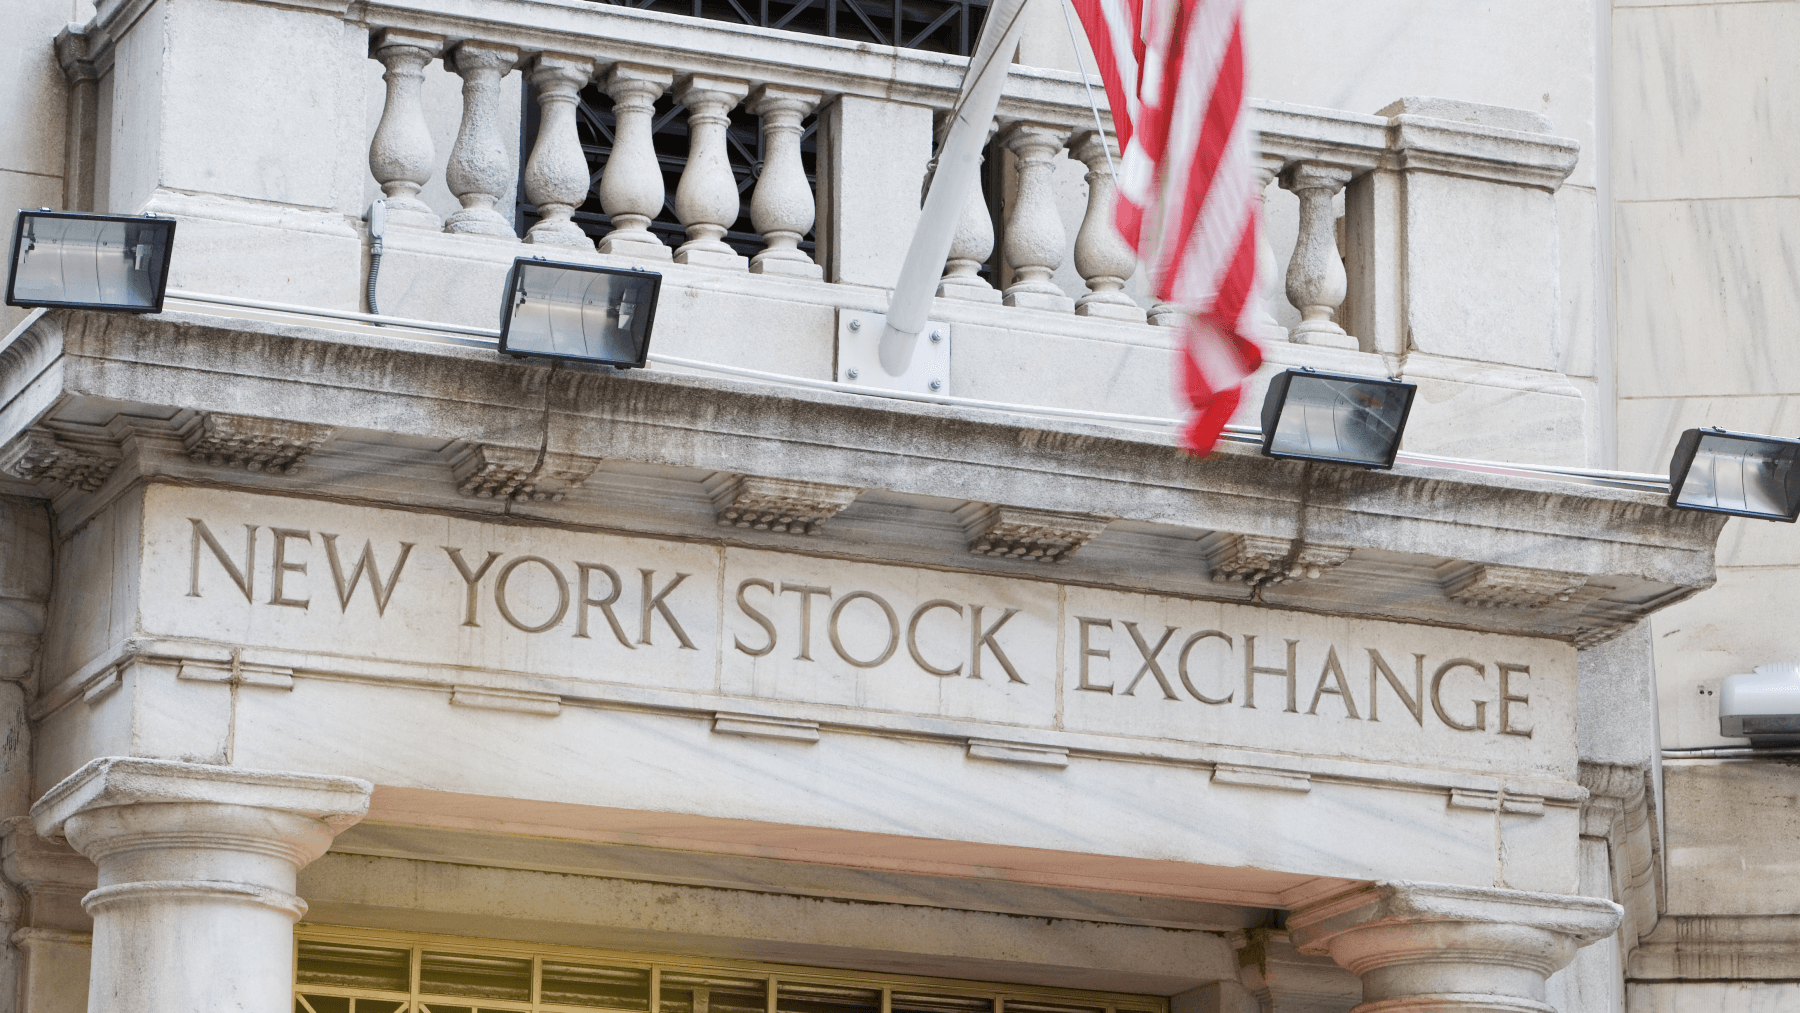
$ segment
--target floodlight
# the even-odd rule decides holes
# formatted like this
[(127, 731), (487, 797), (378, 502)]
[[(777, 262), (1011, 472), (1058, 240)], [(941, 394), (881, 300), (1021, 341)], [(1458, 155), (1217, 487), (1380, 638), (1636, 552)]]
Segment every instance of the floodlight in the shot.
[(1776, 744), (1800, 742), (1800, 664), (1790, 662), (1758, 665), (1752, 673), (1727, 676), (1723, 681), (1718, 695), (1720, 734), (1725, 737), (1751, 738), (1753, 744)]
[(1375, 468), (1392, 468), (1417, 385), (1402, 382), (1302, 369), (1286, 371), (1272, 378), (1262, 412), (1263, 452), (1267, 456), (1354, 464)]
[(510, 273), (501, 315), (500, 351), (517, 356), (530, 355), (598, 362), (622, 368), (645, 366), (661, 276), (641, 269), (623, 269), (518, 258)]
[(1736, 433), (1716, 428), (1685, 430), (1670, 462), (1671, 507), (1791, 522), (1800, 516), (1800, 440)]
[(134, 217), (37, 210), (20, 212), (15, 223), (7, 281), (6, 304), (15, 306), (83, 308), (155, 313), (162, 309), (176, 221), (149, 215)]

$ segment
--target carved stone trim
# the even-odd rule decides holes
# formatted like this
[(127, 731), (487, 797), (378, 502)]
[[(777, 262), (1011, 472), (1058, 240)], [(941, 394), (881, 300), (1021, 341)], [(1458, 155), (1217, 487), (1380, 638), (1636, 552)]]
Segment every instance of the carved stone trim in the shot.
[(240, 467), (252, 472), (294, 474), (335, 432), (335, 427), (215, 412), (205, 414), (183, 436), (185, 449), (191, 459), (216, 466)]
[(116, 451), (94, 447), (78, 448), (49, 430), (29, 428), (0, 451), (0, 472), (25, 481), (49, 481), (84, 492), (94, 492), (102, 485), (119, 463), (120, 459)]
[(1316, 580), (1324, 571), (1341, 565), (1349, 559), (1354, 550), (1348, 547), (1308, 543), (1298, 539), (1252, 535), (1227, 535), (1215, 552), (1211, 578), (1216, 582), (1241, 582), (1251, 586), (1270, 585), (1303, 577)]
[(1455, 575), (1446, 584), (1446, 595), (1458, 604), (1482, 608), (1537, 608), (1557, 602), (1565, 602), (1586, 583), (1586, 576), (1575, 573), (1486, 564)]
[(717, 486), (712, 495), (717, 522), (722, 527), (734, 527), (782, 533), (818, 535), (825, 523), (851, 504), (861, 492), (860, 488), (820, 483), (746, 476), (735, 476)]
[(598, 460), (565, 453), (543, 452), (527, 449), (476, 444), (464, 449), (452, 462), (453, 477), (460, 495), (484, 499), (511, 499), (518, 502), (559, 502), (592, 475), (598, 465)]
[(1064, 562), (1105, 528), (1111, 518), (1096, 515), (1055, 512), (982, 504), (971, 504), (957, 510), (968, 540), (969, 550), (973, 555), (1038, 562)]

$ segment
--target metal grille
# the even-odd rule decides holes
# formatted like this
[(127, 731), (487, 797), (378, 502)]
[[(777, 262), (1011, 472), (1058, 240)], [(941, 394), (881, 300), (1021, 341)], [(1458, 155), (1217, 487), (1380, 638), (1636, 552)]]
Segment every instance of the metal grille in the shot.
[[(611, 230), (611, 219), (602, 209), (598, 194), (600, 178), (612, 149), (616, 121), (612, 111), (612, 100), (595, 83), (580, 91), (576, 114), (578, 132), (589, 170), (589, 195), (573, 216), (573, 221), (596, 241)], [(668, 93), (657, 100), (652, 117), (652, 139), (665, 184), (662, 211), (647, 228), (672, 249), (687, 239), (674, 208), (674, 195), (687, 159), (689, 132), (685, 114)], [(764, 152), (759, 119), (740, 107), (732, 109), (727, 135), (727, 153), (740, 195), (740, 216), (722, 240), (743, 256), (752, 256), (764, 246), (750, 219), (750, 196), (763, 168)], [(802, 121), (801, 155), (809, 186), (817, 189), (817, 115)], [(539, 127), (536, 90), (526, 86), (521, 150), (527, 158)], [(539, 218), (536, 206), (526, 202), (522, 189), (518, 198), (517, 232), (522, 237)], [(816, 255), (813, 235), (810, 231), (798, 247), (810, 256)]]
[(842, 39), (967, 56), (974, 45), (988, 7), (987, 0), (765, 0), (607, 0), (618, 5)]
[(297, 933), (294, 1013), (588, 1013), (599, 1009), (619, 1013), (1168, 1013), (1167, 1001), (1156, 997), (859, 973), (746, 962), (702, 962), (560, 947), (534, 947), (409, 934), (302, 928)]

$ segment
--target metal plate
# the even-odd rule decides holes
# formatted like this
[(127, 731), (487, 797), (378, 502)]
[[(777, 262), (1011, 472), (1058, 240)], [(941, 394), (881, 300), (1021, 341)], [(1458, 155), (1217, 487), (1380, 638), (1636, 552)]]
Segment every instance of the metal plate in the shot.
[(838, 317), (836, 367), (834, 377), (838, 382), (884, 390), (894, 390), (925, 394), (951, 394), (950, 359), (952, 333), (950, 324), (934, 321), (929, 323), (917, 338), (917, 345), (909, 368), (903, 376), (889, 375), (880, 362), (879, 341), (885, 325), (884, 315), (877, 312), (840, 309)]

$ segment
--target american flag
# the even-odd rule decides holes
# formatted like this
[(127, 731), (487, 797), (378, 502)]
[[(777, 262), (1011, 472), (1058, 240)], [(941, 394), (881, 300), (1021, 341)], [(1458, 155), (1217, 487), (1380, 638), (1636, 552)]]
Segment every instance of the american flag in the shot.
[(1263, 361), (1253, 328), (1259, 196), (1250, 157), (1251, 139), (1244, 98), (1243, 0), (1072, 0), (1097, 57), (1122, 151), (1115, 216), (1119, 230), (1149, 270), (1155, 296), (1190, 313), (1181, 333), (1180, 391), (1194, 410), (1181, 434), (1186, 448), (1198, 456), (1210, 453), (1240, 401), (1243, 383)]

